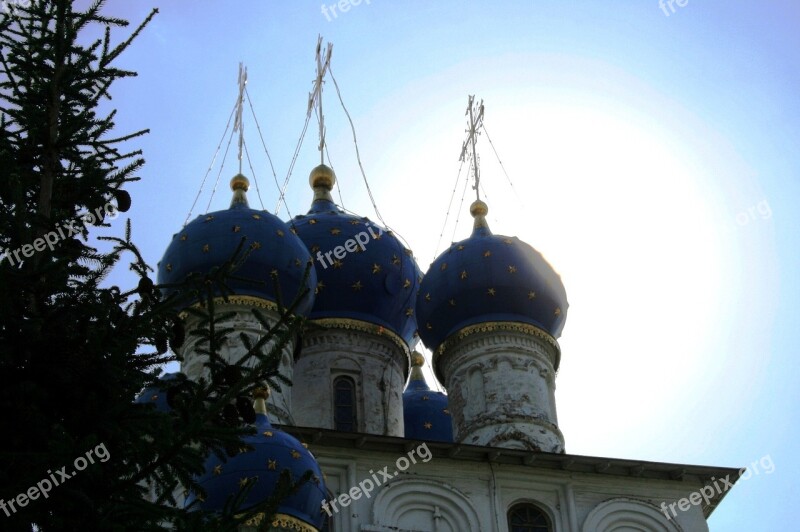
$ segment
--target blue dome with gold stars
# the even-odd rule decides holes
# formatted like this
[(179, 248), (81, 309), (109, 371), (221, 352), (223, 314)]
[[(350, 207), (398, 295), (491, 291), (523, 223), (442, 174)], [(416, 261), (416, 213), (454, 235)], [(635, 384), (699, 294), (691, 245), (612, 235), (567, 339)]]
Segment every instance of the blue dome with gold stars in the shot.
[[(247, 178), (240, 174), (231, 179), (231, 187), (234, 193), (229, 209), (199, 216), (174, 235), (158, 267), (158, 284), (181, 283), (191, 273), (206, 275), (230, 259), (242, 241), (241, 264), (226, 281), (237, 297), (250, 297), (277, 304), (276, 279), (282, 305), (288, 307), (300, 291), (307, 266), (311, 261), (308, 250), (284, 222), (268, 212), (249, 208), (245, 194), (249, 186)], [(295, 309), (296, 314), (307, 315), (314, 302), (314, 288), (317, 283), (314, 267), (304, 282), (310, 289)], [(175, 289), (167, 287), (163, 289), (164, 295), (168, 295)]]
[(374, 324), (378, 333), (387, 330), (397, 335), (408, 345), (412, 343), (417, 327), (414, 311), (414, 304), (421, 277), (421, 273), (410, 251), (393, 234), (366, 218), (347, 214), (334, 203), (329, 193), (335, 182), (335, 175), (329, 167), (321, 165), (311, 171), (309, 179), (315, 194), (311, 208), (306, 215), (296, 216), (291, 222), (292, 227), (311, 253), (317, 270), (316, 297), (309, 319), (337, 318), (357, 320)]
[(420, 353), (414, 352), (411, 357), (412, 368), (409, 382), (403, 394), (404, 424), (404, 436), (408, 439), (427, 441), (453, 442), (453, 431), (451, 417), (448, 407), (448, 398), (446, 394), (430, 390), (421, 369), (425, 359)]
[(473, 233), (469, 238), (453, 244), (432, 263), (421, 284), (416, 306), (420, 336), (426, 346), (435, 351), (449, 336), (470, 325), (489, 322), (519, 322), (536, 326), (557, 340), (564, 326), (568, 306), (565, 289), (559, 276), (539, 252), (518, 238), (492, 234), (485, 219), (488, 209), (485, 203), (479, 200), (472, 204), (470, 211), (475, 219)]
[(134, 401), (137, 404), (150, 404), (154, 405), (155, 409), (160, 412), (168, 412), (172, 410), (172, 399), (173, 389), (182, 383), (187, 379), (186, 375), (180, 372), (166, 373), (160, 377), (158, 382), (144, 388), (137, 396)]
[(297, 491), (283, 499), (279, 504), (270, 530), (284, 530), (317, 531), (322, 529), (325, 515), (321, 505), (328, 497), (323, 475), (316, 460), (306, 446), (292, 436), (271, 426), (267, 416), (265, 402), (267, 390), (257, 393), (255, 402), (256, 418), (255, 422), (256, 434), (242, 437), (240, 450), (235, 455), (222, 459), (214, 453), (210, 454), (205, 463), (205, 473), (195, 480), (206, 492), (205, 498), (190, 490), (184, 505), (189, 509), (221, 513), (230, 502), (243, 490), (250, 489), (238, 509), (242, 511), (248, 510), (270, 498), (282, 471), (289, 470), (293, 484), (297, 482), (310, 470), (311, 478), (300, 485)]

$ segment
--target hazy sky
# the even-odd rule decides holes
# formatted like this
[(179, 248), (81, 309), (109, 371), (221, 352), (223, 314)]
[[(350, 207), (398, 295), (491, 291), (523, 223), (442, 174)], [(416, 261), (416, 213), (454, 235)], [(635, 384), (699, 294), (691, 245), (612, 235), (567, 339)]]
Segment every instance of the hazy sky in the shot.
[[(231, 2), (111, 0), (106, 11), (139, 22), (154, 5), (162, 11), (118, 64), (140, 73), (112, 88), (120, 132), (149, 127), (152, 133), (140, 143), (147, 161), (140, 183), (131, 186), (134, 237), (153, 267), (185, 220), (224, 131), (236, 94), (237, 63), (244, 60), (249, 70), (248, 90), (279, 180), (282, 184), (303, 126), (318, 34), (334, 44), (332, 68), (356, 129), (365, 170), (383, 218), (410, 244), (423, 271), (446, 245), (469, 235), (471, 189), (461, 206), (461, 183), (440, 246), (436, 248), (458, 172), (468, 94), (484, 99), (486, 127), (514, 186), (512, 190), (484, 134), (478, 143), (489, 223), (495, 233), (518, 236), (540, 250), (562, 276), (570, 303), (556, 392), (559, 420), (568, 453), (682, 463), (742, 467), (769, 456), (775, 468), (739, 482), (710, 519), (711, 530), (789, 530), (795, 527), (793, 474), (798, 471), (798, 314), (800, 310), (798, 186), (800, 5), (795, 1), (742, 2), (690, 0), (684, 7), (649, 1), (409, 2), (374, 0), (324, 13), (321, 2), (252, 0)], [(329, 150), (346, 208), (376, 219), (357, 166), (349, 124), (329, 80), (324, 95)], [(287, 203), (292, 216), (307, 211), (312, 197), (307, 172), (318, 163), (316, 122), (313, 118), (288, 188)], [(244, 172), (258, 183), (265, 208), (274, 212), (278, 193), (249, 109), (245, 115), (246, 140), (255, 170)], [(228, 207), (228, 180), (237, 171), (233, 144), (209, 210)], [(205, 212), (222, 156), (221, 152), (192, 217)], [(134, 281), (121, 268), (112, 281), (128, 286)], [(250, 206), (261, 207), (252, 186)], [(122, 232), (119, 220), (108, 232)]]

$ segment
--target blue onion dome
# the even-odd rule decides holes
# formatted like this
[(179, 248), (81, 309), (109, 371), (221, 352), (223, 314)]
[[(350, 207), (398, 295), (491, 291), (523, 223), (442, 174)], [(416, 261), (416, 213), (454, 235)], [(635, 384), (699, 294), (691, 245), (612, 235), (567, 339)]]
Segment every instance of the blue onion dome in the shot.
[(555, 339), (559, 337), (565, 322), (568, 305), (565, 289), (559, 276), (539, 252), (518, 238), (492, 234), (485, 219), (488, 209), (485, 203), (479, 200), (471, 205), (470, 211), (475, 220), (472, 234), (469, 238), (453, 244), (435, 259), (422, 281), (416, 304), (421, 339), (427, 347), (434, 351), (450, 336), (471, 325), (493, 322), (517, 322), (532, 325)]
[(328, 318), (355, 320), (374, 324), (377, 332), (390, 331), (407, 345), (411, 345), (415, 338), (417, 323), (414, 314), (414, 304), (421, 277), (421, 273), (411, 253), (394, 234), (366, 218), (347, 214), (333, 202), (330, 192), (335, 182), (335, 174), (328, 166), (320, 165), (312, 170), (309, 180), (314, 192), (314, 199), (308, 214), (294, 217), (291, 224), (314, 258), (317, 273), (316, 300), (309, 318), (318, 320)]
[(411, 363), (412, 367), (409, 382), (403, 395), (405, 438), (419, 440), (453, 442), (453, 433), (451, 417), (448, 407), (448, 396), (441, 392), (431, 391), (421, 370), (425, 358), (420, 353), (415, 351), (411, 356)]
[[(244, 238), (242, 263), (226, 281), (238, 300), (273, 306), (278, 300), (276, 293), (276, 278), (282, 306), (290, 306), (304, 283), (311, 289), (295, 309), (296, 314), (307, 315), (314, 302), (314, 288), (317, 284), (315, 268), (311, 269), (310, 275), (304, 280), (305, 269), (312, 260), (307, 249), (285, 223), (271, 213), (250, 208), (245, 196), (250, 184), (245, 176), (238, 174), (230, 181), (233, 197), (229, 208), (199, 216), (174, 235), (158, 267), (158, 284), (182, 283), (191, 273), (205, 275), (231, 258)], [(175, 288), (165, 287), (163, 291), (165, 296), (169, 295)]]
[(137, 404), (150, 404), (154, 405), (155, 409), (160, 412), (168, 412), (172, 410), (172, 391), (187, 379), (185, 374), (178, 372), (166, 373), (160, 377), (158, 382), (146, 387), (139, 393), (134, 401)]
[[(204, 474), (195, 480), (206, 492), (205, 498), (190, 490), (184, 505), (189, 509), (221, 513), (243, 488), (249, 487), (249, 491), (238, 509), (244, 512), (265, 501), (273, 494), (282, 470), (290, 470), (292, 482), (297, 482), (308, 470), (312, 472), (312, 479), (301, 484), (298, 490), (281, 501), (272, 522), (270, 530), (285, 530), (315, 532), (322, 529), (325, 515), (320, 503), (328, 498), (323, 474), (316, 460), (306, 446), (292, 436), (271, 426), (267, 416), (266, 403), (268, 389), (264, 388), (257, 391), (254, 407), (256, 412), (255, 428), (256, 434), (241, 437), (241, 446), (236, 455), (221, 458), (214, 453), (210, 453), (206, 461)], [(263, 515), (252, 520), (248, 524), (258, 524)]]

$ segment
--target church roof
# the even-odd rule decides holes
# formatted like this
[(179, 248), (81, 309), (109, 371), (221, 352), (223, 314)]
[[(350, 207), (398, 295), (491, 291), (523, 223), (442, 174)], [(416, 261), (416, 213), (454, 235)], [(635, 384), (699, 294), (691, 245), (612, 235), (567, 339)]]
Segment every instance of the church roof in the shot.
[(411, 357), (412, 367), (409, 382), (403, 394), (404, 432), (406, 438), (417, 440), (453, 442), (453, 437), (452, 421), (449, 409), (447, 395), (441, 392), (431, 390), (426, 381), (421, 369), (424, 359), (420, 353), (414, 352)]
[[(158, 284), (180, 283), (190, 274), (206, 275), (231, 259), (238, 246), (242, 245), (241, 264), (225, 282), (239, 296), (248, 296), (276, 303), (280, 294), (282, 305), (288, 307), (305, 284), (309, 290), (294, 311), (298, 314), (307, 315), (313, 303), (316, 272), (311, 267), (310, 275), (304, 279), (306, 269), (311, 260), (308, 250), (287, 225), (277, 217), (265, 211), (249, 208), (245, 194), (249, 185), (246, 178), (240, 174), (234, 177), (231, 182), (234, 198), (229, 208), (199, 216), (174, 235), (158, 267)], [(163, 292), (168, 296), (173, 289), (166, 287)]]
[(335, 182), (333, 170), (321, 164), (311, 172), (310, 180), (315, 192), (315, 198), (308, 213), (294, 217), (291, 224), (314, 258), (317, 275), (316, 300), (310, 314), (310, 319), (335, 318), (355, 319), (379, 325), (398, 335), (408, 344), (412, 343), (417, 326), (414, 310), (414, 303), (421, 276), (420, 271), (411, 253), (394, 234), (367, 218), (346, 213), (333, 202), (328, 192)]
[(423, 278), (416, 304), (420, 337), (428, 348), (434, 351), (451, 335), (468, 326), (480, 323), (504, 321), (526, 323), (542, 329), (554, 338), (558, 338), (565, 323), (568, 304), (564, 287), (559, 276), (539, 252), (518, 238), (492, 234), (485, 220), (488, 209), (483, 201), (476, 201), (470, 209), (475, 219), (473, 232), (469, 238), (453, 244), (436, 258)]

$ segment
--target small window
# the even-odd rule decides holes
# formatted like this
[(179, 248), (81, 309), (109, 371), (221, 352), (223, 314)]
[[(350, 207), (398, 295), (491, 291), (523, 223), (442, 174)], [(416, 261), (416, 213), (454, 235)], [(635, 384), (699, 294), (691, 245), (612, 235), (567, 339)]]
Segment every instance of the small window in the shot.
[(533, 504), (524, 503), (513, 506), (509, 511), (508, 516), (508, 527), (510, 532), (551, 532), (552, 530), (548, 519), (545, 513)]
[(334, 381), (334, 429), (341, 431), (355, 432), (357, 428), (356, 403), (356, 394), (355, 383), (352, 378), (344, 376), (339, 376)]

